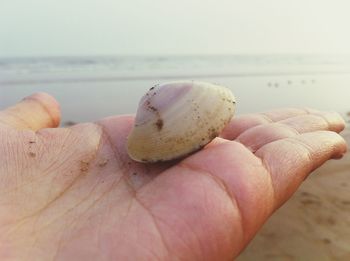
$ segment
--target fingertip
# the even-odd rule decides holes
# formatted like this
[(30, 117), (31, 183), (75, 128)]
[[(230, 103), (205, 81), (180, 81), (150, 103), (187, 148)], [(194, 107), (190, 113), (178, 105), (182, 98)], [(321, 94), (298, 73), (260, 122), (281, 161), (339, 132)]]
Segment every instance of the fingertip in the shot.
[(348, 151), (348, 146), (347, 142), (344, 137), (343, 137), (339, 135), (340, 139), (342, 140), (340, 141), (342, 145), (339, 151), (338, 155), (335, 156), (336, 160), (338, 156), (339, 158), (339, 159), (343, 157)]
[(61, 120), (61, 116), (60, 105), (58, 102), (54, 97), (47, 93), (43, 92), (38, 92), (24, 98), (23, 101), (29, 101), (29, 102), (33, 101), (41, 105), (41, 106), (47, 113), (50, 117), (52, 121), (51, 125), (53, 125), (49, 127), (58, 127), (60, 123)]
[(336, 131), (340, 132), (344, 130), (346, 126), (346, 122), (345, 120), (339, 113), (335, 112), (334, 112), (337, 116), (339, 122), (338, 125), (338, 130)]
[(338, 133), (344, 130), (346, 123), (342, 116), (337, 112), (335, 111), (327, 111), (329, 112), (319, 113), (314, 113), (324, 118), (327, 121), (330, 128), (328, 129), (330, 130)]
[(33, 100), (44, 101), (50, 102), (53, 106), (53, 104), (59, 107), (59, 104), (57, 100), (51, 95), (45, 92), (36, 92), (22, 99), (24, 100), (33, 99)]
[[(330, 145), (328, 146), (332, 146), (332, 155), (328, 158), (333, 159), (340, 159), (346, 154), (348, 149), (346, 140), (342, 136), (337, 133), (333, 131), (319, 131), (320, 134), (324, 135), (324, 139), (323, 143), (325, 144), (329, 143)], [(328, 138), (326, 138), (327, 136), (328, 134)]]

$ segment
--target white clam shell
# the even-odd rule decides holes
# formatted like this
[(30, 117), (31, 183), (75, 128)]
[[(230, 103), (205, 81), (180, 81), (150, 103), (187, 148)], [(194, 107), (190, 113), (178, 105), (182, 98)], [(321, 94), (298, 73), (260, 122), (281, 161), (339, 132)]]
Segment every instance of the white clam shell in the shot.
[(178, 81), (155, 86), (150, 89), (141, 99), (137, 112), (134, 127), (128, 138), (127, 145), (128, 155), (137, 162), (156, 162), (176, 159), (187, 155), (203, 147), (218, 135), (232, 118), (235, 110), (235, 99), (231, 91), (224, 87), (210, 83), (191, 81)]

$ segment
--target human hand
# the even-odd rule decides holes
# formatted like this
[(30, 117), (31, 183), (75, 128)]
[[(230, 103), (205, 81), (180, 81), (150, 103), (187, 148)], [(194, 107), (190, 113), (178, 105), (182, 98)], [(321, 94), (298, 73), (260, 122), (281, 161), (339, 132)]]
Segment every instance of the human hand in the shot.
[(160, 164), (140, 164), (131, 160), (125, 150), (125, 142), (133, 123), (133, 116), (120, 116), (103, 119), (95, 123), (78, 124), (69, 128), (57, 128), (60, 118), (58, 105), (53, 98), (45, 94), (37, 94), (27, 98), (15, 106), (0, 112), (0, 260), (227, 260), (231, 260), (240, 253), (271, 214), (290, 197), (310, 172), (331, 158), (339, 158), (346, 152), (346, 144), (338, 134), (344, 127), (344, 123), (338, 114), (298, 109), (285, 109), (236, 117), (223, 132), (221, 138), (217, 138), (202, 150), (180, 161)]

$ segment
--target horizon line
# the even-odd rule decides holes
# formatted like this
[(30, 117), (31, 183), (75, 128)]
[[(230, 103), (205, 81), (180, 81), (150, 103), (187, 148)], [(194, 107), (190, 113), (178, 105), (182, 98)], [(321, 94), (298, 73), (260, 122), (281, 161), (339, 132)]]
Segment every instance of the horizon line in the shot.
[(57, 54), (49, 55), (30, 55), (8, 56), (1, 56), (0, 54), (0, 59), (24, 59), (39, 58), (43, 59), (58, 58), (75, 58), (98, 57), (141, 57), (198, 57), (205, 57), (236, 56), (247, 56), (245, 57), (254, 56), (291, 56), (289, 57), (296, 56), (349, 56), (350, 58), (350, 53), (225, 53), (220, 53), (214, 54), (216, 53), (196, 54), (188, 54), (184, 53), (182, 54), (69, 54), (55, 55)]

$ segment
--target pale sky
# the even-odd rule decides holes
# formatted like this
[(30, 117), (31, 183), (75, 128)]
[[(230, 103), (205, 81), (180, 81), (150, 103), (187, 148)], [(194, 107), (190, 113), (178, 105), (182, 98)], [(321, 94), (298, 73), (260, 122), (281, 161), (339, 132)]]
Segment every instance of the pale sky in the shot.
[(285, 54), (306, 53), (350, 53), (350, 0), (194, 0), (36, 0), (0, 0), (0, 57), (81, 55), (164, 55), (199, 54), (266, 54), (281, 53)]

